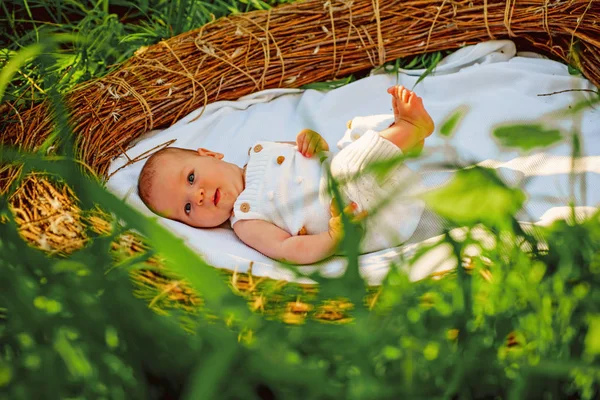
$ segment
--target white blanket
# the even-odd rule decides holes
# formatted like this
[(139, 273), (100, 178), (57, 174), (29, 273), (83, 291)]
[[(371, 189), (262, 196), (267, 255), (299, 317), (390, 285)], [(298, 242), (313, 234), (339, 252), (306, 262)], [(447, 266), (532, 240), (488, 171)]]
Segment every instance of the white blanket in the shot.
[[(419, 169), (425, 162), (444, 159), (449, 153), (441, 150), (448, 144), (438, 131), (442, 120), (459, 107), (466, 107), (468, 112), (450, 142), (461, 159), (500, 169), (509, 183), (522, 186), (528, 192), (528, 204), (520, 218), (529, 222), (544, 221), (560, 216), (568, 196), (571, 146), (567, 141), (546, 149), (523, 155), (514, 150), (500, 149), (491, 135), (492, 129), (499, 124), (513, 122), (529, 122), (541, 119), (568, 129), (574, 121), (553, 119), (557, 112), (594, 95), (582, 90), (561, 92), (570, 89), (597, 90), (592, 84), (583, 78), (569, 75), (565, 65), (531, 54), (517, 54), (512, 41), (493, 41), (461, 49), (448, 57), (438, 66), (435, 75), (428, 76), (414, 88), (437, 124), (436, 131), (425, 144), (429, 156), (409, 164), (411, 168)], [(244, 97), (235, 102), (222, 101), (211, 104), (202, 110), (196, 110), (168, 129), (148, 135), (126, 152), (132, 158), (172, 139), (177, 139), (173, 146), (188, 148), (205, 147), (225, 154), (225, 160), (243, 166), (247, 159), (247, 150), (256, 140), (291, 141), (302, 127), (319, 131), (331, 145), (339, 142), (346, 129), (346, 122), (354, 117), (391, 113), (390, 97), (385, 89), (399, 83), (411, 89), (423, 71), (405, 71), (397, 76), (382, 71), (343, 87), (326, 92), (313, 90), (281, 89), (268, 90)], [(200, 253), (208, 263), (216, 267), (247, 272), (251, 264), (253, 275), (299, 281), (307, 281), (242, 243), (230, 228), (196, 229), (177, 222), (159, 218), (160, 222), (184, 239), (189, 246)], [(580, 124), (574, 124), (582, 132), (585, 157), (579, 165), (587, 174), (588, 192), (586, 198), (578, 198), (578, 206), (598, 206), (600, 202), (600, 112), (592, 109), (586, 111)], [(360, 256), (361, 275), (371, 284), (379, 284), (387, 272), (391, 261), (415, 251), (419, 244), (412, 244)], [(152, 215), (136, 194), (136, 184), (143, 162), (139, 162), (119, 170), (106, 184), (109, 189), (143, 212)], [(441, 249), (412, 267), (409, 273), (411, 279), (419, 279), (436, 270), (452, 268), (457, 264)], [(341, 275), (345, 268), (345, 258), (334, 257), (314, 265), (300, 268), (307, 273), (317, 270), (324, 276), (332, 277)], [(448, 178), (451, 172), (442, 172), (425, 180), (431, 185), (439, 184)], [(111, 172), (121, 168), (128, 160), (122, 155), (111, 164)], [(560, 92), (546, 97), (539, 95)]]

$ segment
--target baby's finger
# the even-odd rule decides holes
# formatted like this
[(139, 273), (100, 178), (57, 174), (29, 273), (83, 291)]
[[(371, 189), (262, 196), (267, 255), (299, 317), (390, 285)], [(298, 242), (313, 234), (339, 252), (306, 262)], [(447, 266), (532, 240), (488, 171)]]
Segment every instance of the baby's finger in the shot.
[(298, 151), (302, 152), (301, 150), (303, 147), (305, 140), (306, 136), (305, 132), (302, 131), (297, 135), (296, 142), (298, 150)]
[(311, 138), (307, 151), (307, 156), (310, 157), (316, 152), (316, 149), (320, 141), (320, 137), (316, 135), (315, 135)]
[(334, 217), (330, 218), (329, 223), (329, 228), (332, 230), (340, 230), (342, 226), (342, 221), (340, 216), (336, 216), (338, 217)]
[(337, 217), (332, 217), (329, 221), (329, 232), (332, 238), (339, 238), (341, 235), (343, 231), (343, 227), (342, 222), (340, 217), (339, 216)]
[(351, 202), (349, 205), (344, 208), (344, 213), (347, 215), (353, 215), (356, 210), (357, 210), (358, 206), (355, 202)]
[(340, 213), (338, 205), (335, 199), (332, 199), (331, 203), (330, 204), (330, 212), (333, 217), (340, 215)]
[(308, 134), (307, 134), (304, 141), (303, 140), (303, 145), (301, 151), (301, 153), (305, 156), (307, 156), (307, 153), (310, 142), (310, 138)]
[(359, 222), (363, 220), (368, 216), (368, 211), (366, 210), (364, 210), (359, 213), (355, 215), (352, 219), (353, 222)]

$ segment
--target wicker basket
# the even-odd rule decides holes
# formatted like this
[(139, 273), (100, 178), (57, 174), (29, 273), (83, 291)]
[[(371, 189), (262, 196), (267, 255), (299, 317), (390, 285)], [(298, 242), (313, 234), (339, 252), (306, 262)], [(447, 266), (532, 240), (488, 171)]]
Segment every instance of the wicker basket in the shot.
[[(527, 47), (576, 66), (593, 84), (600, 85), (600, 2), (589, 0), (552, 1), (546, 0), (327, 0), (309, 0), (262, 11), (222, 18), (201, 28), (139, 50), (117, 70), (105, 77), (82, 84), (68, 95), (66, 101), (72, 112), (71, 120), (76, 139), (76, 155), (105, 179), (110, 161), (121, 153), (132, 140), (152, 129), (166, 128), (188, 113), (216, 100), (234, 99), (262, 89), (281, 87), (298, 87), (307, 83), (333, 79), (372, 68), (397, 58), (434, 51), (452, 49), (490, 39), (510, 38)], [(51, 183), (42, 176), (32, 175), (11, 197), (11, 203), (23, 236), (34, 245), (50, 252), (69, 253), (86, 243), (84, 224), (89, 224), (98, 231), (106, 232), (110, 227), (101, 214), (81, 217), (73, 192), (66, 187)], [(54, 126), (44, 102), (20, 111), (11, 104), (3, 104), (2, 141), (31, 151), (42, 143)], [(144, 249), (139, 241), (127, 236), (114, 245), (132, 254)], [(16, 175), (6, 165), (0, 174), (0, 190), (6, 191)]]

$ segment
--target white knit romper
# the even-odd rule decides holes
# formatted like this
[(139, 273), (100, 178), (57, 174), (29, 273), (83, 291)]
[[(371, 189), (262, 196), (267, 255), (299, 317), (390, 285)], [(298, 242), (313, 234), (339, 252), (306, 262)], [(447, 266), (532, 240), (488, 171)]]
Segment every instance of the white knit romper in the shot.
[(329, 208), (330, 198), (327, 194), (324, 165), (317, 157), (305, 158), (293, 144), (270, 142), (258, 142), (250, 149), (248, 162), (246, 167), (245, 188), (234, 203), (234, 213), (230, 220), (232, 226), (239, 220), (259, 219), (270, 222), (293, 235), (304, 234), (315, 234), (327, 231), (330, 214)]
[(367, 210), (370, 214), (366, 221), (365, 236), (361, 245), (361, 252), (366, 253), (396, 246), (409, 238), (416, 228), (424, 207), (423, 203), (413, 196), (420, 187), (419, 175), (400, 163), (382, 179), (371, 173), (363, 173), (369, 164), (388, 160), (402, 155), (399, 148), (371, 129), (358, 136), (335, 156), (328, 153), (320, 159), (316, 156), (308, 159), (298, 152), (295, 145), (270, 142), (259, 142), (250, 149), (250, 156), (246, 169), (246, 186), (234, 204), (234, 214), (230, 219), (232, 227), (239, 220), (259, 219), (270, 222), (293, 235), (317, 234), (328, 230), (331, 198), (328, 187), (327, 169), (330, 169), (332, 177), (340, 183), (339, 189), (345, 205), (353, 201), (358, 204), (358, 211)]

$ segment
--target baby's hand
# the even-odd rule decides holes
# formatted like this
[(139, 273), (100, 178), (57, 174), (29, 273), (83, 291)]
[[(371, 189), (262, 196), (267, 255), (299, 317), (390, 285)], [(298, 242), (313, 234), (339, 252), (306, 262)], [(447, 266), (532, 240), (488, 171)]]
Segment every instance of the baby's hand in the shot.
[[(330, 207), (330, 211), (332, 216), (329, 221), (329, 236), (333, 239), (335, 243), (340, 244), (344, 236), (342, 216), (336, 204), (335, 200), (332, 200)], [(349, 205), (345, 207), (343, 211), (350, 219), (354, 223), (362, 221), (368, 214), (366, 210), (365, 210), (355, 215), (358, 205), (353, 202)]]
[(316, 132), (309, 129), (304, 129), (300, 131), (296, 138), (296, 142), (299, 152), (304, 156), (309, 158), (323, 151), (329, 151), (329, 147), (326, 141), (322, 137), (321, 135)]

